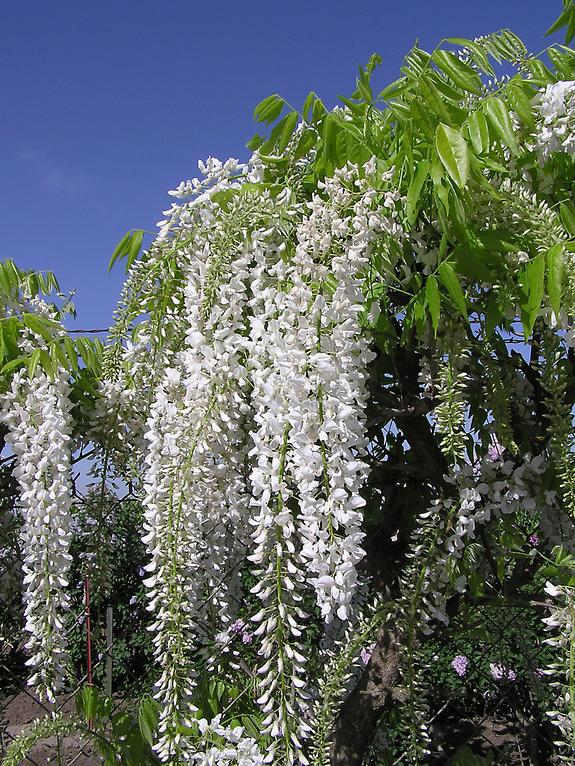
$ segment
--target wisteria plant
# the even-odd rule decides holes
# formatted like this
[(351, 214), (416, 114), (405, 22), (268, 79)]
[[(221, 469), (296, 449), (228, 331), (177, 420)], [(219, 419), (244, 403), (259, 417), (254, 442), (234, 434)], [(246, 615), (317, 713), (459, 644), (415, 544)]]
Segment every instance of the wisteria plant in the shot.
[[(402, 733), (402, 763), (425, 763), (434, 752), (426, 705), (427, 641), (472, 604), (513, 605), (537, 610), (550, 632), (551, 667), (557, 755), (571, 763), (575, 749), (574, 606), (575, 480), (573, 410), (575, 395), (575, 51), (568, 47), (575, 34), (575, 5), (569, 0), (551, 32), (566, 27), (567, 40), (534, 57), (508, 29), (474, 40), (448, 38), (430, 53), (416, 46), (407, 54), (398, 80), (374, 94), (376, 55), (360, 70), (354, 92), (331, 110), (312, 91), (299, 111), (275, 94), (254, 110), (266, 133), (249, 141), (250, 159), (199, 162), (200, 177), (181, 182), (153, 240), (142, 250), (144, 231), (130, 231), (119, 244), (110, 264), (126, 259), (127, 277), (106, 344), (71, 339), (61, 321), (66, 305), (48, 303), (57, 287), (52, 278), (21, 272), (8, 261), (2, 267), (2, 434), (11, 448), (23, 522), (24, 594), (31, 686), (50, 702), (66, 686), (68, 669), (63, 628), (69, 613), (72, 461), (89, 450), (103, 494), (114, 478), (136, 487), (144, 507), (142, 538), (148, 552), (144, 575), (157, 675), (153, 694), (159, 717), (148, 733), (158, 760), (170, 764), (360, 764), (365, 762), (379, 719), (392, 709)], [(217, 705), (202, 702), (207, 677), (221, 684)], [(465, 676), (467, 657), (457, 655), (453, 672)], [(494, 662), (493, 677), (510, 679), (508, 668)]]

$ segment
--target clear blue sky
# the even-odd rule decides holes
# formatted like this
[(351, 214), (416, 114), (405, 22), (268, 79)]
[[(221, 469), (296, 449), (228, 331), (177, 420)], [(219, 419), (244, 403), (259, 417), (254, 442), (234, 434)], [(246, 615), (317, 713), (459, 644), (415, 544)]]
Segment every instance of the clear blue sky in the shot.
[(260, 0), (100, 0), (90, 3), (79, 0), (15, 0), (3, 3), (0, 33), (0, 75), (2, 102), (0, 125), (0, 257), (11, 257), (22, 267), (54, 270), (65, 290), (75, 289), (78, 318), (75, 327), (107, 327), (119, 292), (122, 268), (107, 275), (107, 261), (119, 238), (129, 227), (153, 229), (170, 201), (165, 191), (197, 173), (197, 161), (210, 155), (246, 157), (245, 143), (257, 129), (252, 120), (253, 107), (264, 97), (276, 91), (298, 106), (312, 88), (329, 104), (352, 91), (358, 63), (363, 65), (374, 51), (384, 56), (377, 84), (396, 79), (402, 58), (416, 38), (429, 50), (444, 36), (474, 37), (507, 26), (519, 34), (533, 52), (544, 48), (543, 32), (560, 13), (561, 0), (402, 0), (291, 0), (285, 3)]

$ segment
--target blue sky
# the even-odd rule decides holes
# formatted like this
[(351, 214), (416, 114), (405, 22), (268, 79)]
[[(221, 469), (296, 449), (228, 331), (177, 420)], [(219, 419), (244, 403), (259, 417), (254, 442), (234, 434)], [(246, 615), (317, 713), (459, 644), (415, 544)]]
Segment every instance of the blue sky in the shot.
[(52, 269), (65, 290), (76, 289), (77, 328), (107, 327), (119, 293), (123, 269), (107, 274), (107, 262), (118, 240), (129, 227), (152, 230), (170, 201), (165, 192), (197, 172), (197, 160), (211, 156), (246, 158), (245, 143), (257, 129), (252, 119), (253, 107), (265, 96), (277, 91), (298, 106), (312, 89), (329, 104), (352, 91), (357, 67), (378, 51), (384, 59), (376, 81), (381, 85), (396, 78), (402, 58), (416, 38), (429, 50), (444, 36), (473, 37), (510, 26), (535, 53), (547, 44), (542, 35), (561, 10), (560, 0), (459, 0), (390, 2), (386, 0), (292, 0), (288, 2), (201, 0), (100, 0), (95, 4), (72, 0), (21, 0), (4, 4), (0, 32), (0, 75), (3, 115), (0, 121), (0, 257), (11, 257), (23, 268)]

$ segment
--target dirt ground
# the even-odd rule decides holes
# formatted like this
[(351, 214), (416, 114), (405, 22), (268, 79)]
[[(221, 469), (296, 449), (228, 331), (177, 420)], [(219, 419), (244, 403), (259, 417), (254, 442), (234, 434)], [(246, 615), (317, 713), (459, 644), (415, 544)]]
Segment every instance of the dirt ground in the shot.
[[(73, 766), (100, 766), (102, 761), (92, 745), (83, 738), (76, 735), (72, 735), (61, 739), (59, 753), (56, 738), (46, 740), (36, 745), (30, 752), (29, 757), (22, 761), (23, 766)], [(21, 692), (16, 695), (0, 702), (0, 757), (4, 756), (4, 752), (14, 737), (26, 731), (34, 720), (44, 715), (45, 711), (39, 703), (27, 693)], [(62, 712), (74, 711), (74, 700), (69, 700), (62, 706)]]

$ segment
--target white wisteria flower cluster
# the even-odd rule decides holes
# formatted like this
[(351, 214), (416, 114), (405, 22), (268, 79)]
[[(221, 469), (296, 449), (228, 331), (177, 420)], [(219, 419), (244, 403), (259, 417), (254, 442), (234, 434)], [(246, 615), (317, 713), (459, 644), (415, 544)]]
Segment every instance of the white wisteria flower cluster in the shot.
[(31, 378), (26, 371), (14, 374), (10, 390), (3, 395), (1, 418), (8, 431), (6, 438), (17, 459), (14, 474), (20, 486), (20, 505), (24, 523), (23, 528), (25, 629), (30, 635), (25, 647), (30, 655), (26, 663), (33, 670), (29, 682), (41, 698), (53, 703), (66, 678), (67, 643), (64, 622), (69, 605), (67, 573), (72, 559), (69, 552), (70, 540), (71, 467), (70, 438), (71, 427), (69, 389), (65, 374), (61, 374), (52, 380), (42, 371), (37, 370)]
[[(530, 514), (538, 520), (543, 534), (551, 527), (555, 538), (559, 516), (566, 525), (570, 521), (557, 507), (555, 493), (542, 489), (541, 477), (547, 467), (543, 456), (525, 455), (519, 463), (504, 459), (503, 450), (494, 450), (475, 465), (466, 463), (457, 467), (446, 479), (453, 488), (453, 496), (435, 500), (429, 510), (421, 516), (415, 531), (411, 555), (413, 559), (412, 575), (419, 579), (418, 589), (420, 602), (418, 619), (424, 632), (431, 633), (435, 622), (448, 623), (447, 601), (451, 593), (464, 592), (467, 584), (467, 576), (460, 574), (458, 565), (469, 541), (475, 539), (481, 527), (505, 516), (520, 513)], [(411, 602), (413, 585), (411, 578), (406, 581), (406, 598)], [(549, 548), (556, 543), (555, 539), (546, 539)]]
[(246, 462), (247, 374), (245, 363), (247, 337), (244, 324), (248, 286), (249, 267), (254, 246), (245, 236), (234, 253), (225, 247), (226, 231), (208, 197), (194, 205), (189, 216), (177, 215), (185, 244), (178, 253), (184, 278), (183, 299), (185, 338), (156, 388), (146, 435), (149, 444), (144, 498), (146, 535), (144, 539), (151, 556), (146, 583), (155, 620), (153, 624), (155, 655), (163, 671), (155, 693), (162, 706), (157, 752), (164, 761), (182, 754), (184, 746), (179, 732), (194, 710), (190, 702), (194, 685), (193, 654), (235, 618), (238, 603), (239, 565), (244, 559), (249, 536)]
[(553, 634), (545, 642), (554, 647), (557, 654), (557, 661), (545, 669), (545, 674), (551, 678), (551, 685), (556, 692), (555, 708), (546, 713), (558, 729), (562, 738), (556, 743), (563, 748), (563, 755), (558, 755), (561, 760), (568, 763), (572, 761), (572, 755), (575, 744), (575, 670), (573, 664), (573, 647), (575, 640), (575, 589), (571, 586), (554, 584), (548, 581), (545, 586), (545, 591), (552, 600), (549, 616), (543, 619), (547, 630)]
[(575, 154), (575, 81), (559, 81), (549, 85), (538, 93), (534, 100), (540, 119), (536, 137), (535, 148), (542, 158), (547, 159), (552, 153), (561, 152), (569, 154)]
[[(314, 595), (325, 624), (350, 618), (358, 585), (357, 565), (364, 556), (360, 491), (367, 476), (364, 412), (367, 399), (366, 368), (373, 357), (362, 329), (363, 283), (372, 243), (383, 236), (400, 242), (404, 235), (397, 221), (398, 194), (376, 192), (370, 180), (376, 169), (374, 161), (361, 168), (348, 165), (323, 182), (309, 204), (295, 204), (289, 187), (277, 194), (249, 194), (249, 184), (257, 183), (261, 167), (256, 156), (249, 165), (211, 159), (200, 167), (206, 178), (183, 183), (173, 194), (184, 201), (168, 210), (151, 257), (160, 259), (167, 250), (176, 255), (182, 294), (171, 296), (180, 338), (163, 373), (155, 380), (148, 426), (145, 486), (145, 542), (151, 556), (146, 583), (149, 590), (156, 658), (162, 670), (155, 696), (162, 706), (157, 754), (165, 761), (194, 752), (181, 733), (193, 713), (194, 664), (214, 637), (225, 633), (236, 617), (241, 594), (241, 569), (248, 556), (258, 583), (251, 592), (262, 602), (251, 633), (260, 657), (258, 703), (264, 713), (263, 732), (274, 740), (267, 757), (305, 764), (301, 746), (309, 731), (306, 662), (301, 641), (308, 616), (301, 606), (307, 592)], [(285, 250), (291, 231), (295, 251)], [(225, 207), (218, 200), (227, 193)]]
[(262, 753), (255, 739), (246, 735), (244, 728), (240, 726), (231, 727), (223, 725), (220, 714), (208, 721), (204, 718), (194, 722), (197, 726), (200, 734), (203, 747), (190, 755), (190, 763), (200, 766), (261, 766), (268, 762)]

